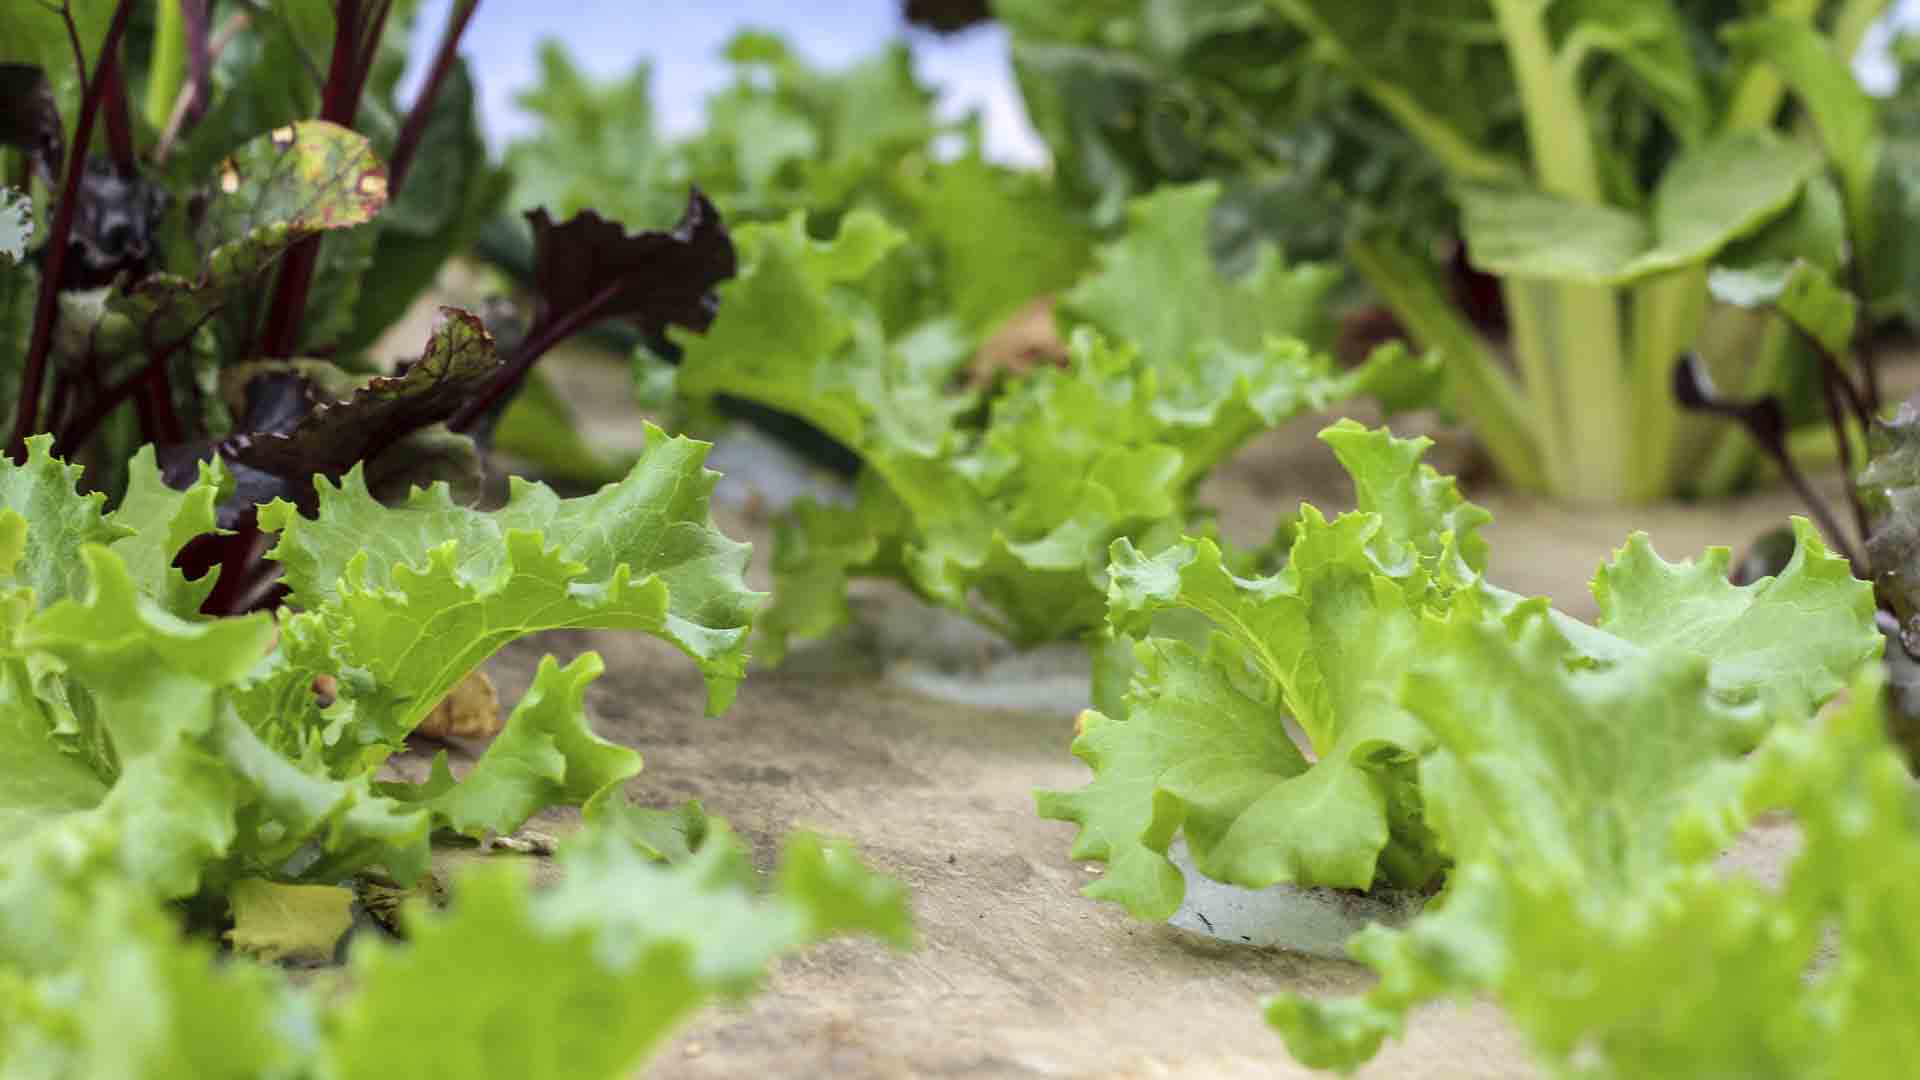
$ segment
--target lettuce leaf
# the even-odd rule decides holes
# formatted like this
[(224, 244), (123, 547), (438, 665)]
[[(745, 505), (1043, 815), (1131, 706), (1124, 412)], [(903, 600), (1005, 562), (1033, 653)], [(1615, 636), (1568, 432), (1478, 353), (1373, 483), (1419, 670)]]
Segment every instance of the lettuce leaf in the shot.
[[(748, 620), (758, 600), (740, 578), (748, 551), (711, 528), (703, 445), (655, 431), (627, 479), (575, 500), (520, 482), (505, 507), (488, 514), (454, 504), (441, 486), (389, 508), (370, 498), (357, 471), (321, 488), (314, 518), (281, 501), (263, 509), (297, 612), (206, 619), (192, 602), (208, 582), (187, 580), (165, 555), (213, 526), (225, 467), (215, 458), (184, 491), (165, 487), (150, 451), (134, 458), (128, 498), (110, 514), (37, 436), (23, 465), (0, 461), (0, 1075), (259, 1076), (511, 1075), (597, 1078), (628, 1073), (673, 1025), (713, 998), (746, 993), (776, 953), (835, 933), (866, 932), (904, 946), (911, 936), (899, 885), (870, 874), (845, 847), (796, 835), (768, 891), (741, 844), (695, 806), (667, 814), (627, 805), (619, 790), (641, 767), (638, 754), (593, 735), (582, 702), (602, 663), (589, 652), (564, 667), (547, 657), (500, 736), (458, 782), (441, 759), (425, 784), (374, 783), (374, 769), (441, 692), (510, 638), (552, 625), (644, 628), (682, 647), (707, 671), (717, 709), (740, 678)], [(237, 917), (236, 945), (325, 953), (339, 933), (348, 876), (373, 867), (406, 883), (428, 871), (434, 827), (481, 835), (511, 831), (548, 805), (584, 805), (587, 826), (562, 846), (560, 885), (536, 892), (523, 865), (479, 865), (456, 879), (452, 912), (411, 917), (407, 945), (354, 942), (346, 993), (298, 989), (266, 969), (226, 961), (182, 936), (181, 915), (198, 925)], [(247, 899), (325, 892), (325, 926), (260, 920)]]
[[(261, 528), (281, 533), (269, 556), (281, 564), (298, 614), (282, 621), (283, 651), (246, 692), (264, 717), (277, 707), (299, 724), (328, 730), (327, 744), (345, 753), (404, 737), (449, 689), (508, 640), (552, 628), (637, 628), (661, 636), (694, 659), (708, 679), (710, 711), (724, 710), (745, 672), (747, 625), (759, 598), (742, 584), (748, 546), (722, 536), (709, 522), (708, 501), (717, 474), (702, 467), (707, 446), (648, 427), (644, 452), (625, 479), (588, 496), (564, 500), (540, 485), (515, 479), (506, 506), (488, 513), (455, 504), (444, 485), (416, 492), (400, 507), (387, 507), (372, 497), (356, 469), (335, 485), (317, 478), (319, 514), (308, 520), (282, 499), (260, 509)], [(339, 679), (341, 693), (324, 718), (310, 700), (303, 709), (288, 705), (321, 673)], [(339, 733), (349, 722), (357, 730), (344, 740)]]
[[(1699, 661), (1651, 654), (1602, 673), (1568, 669), (1565, 643), (1535, 618), (1515, 627), (1460, 622), (1449, 631), (1460, 650), (1413, 673), (1406, 696), (1433, 730), (1440, 749), (1420, 766), (1437, 825), (1460, 859), (1444, 901), (1401, 931), (1370, 929), (1353, 943), (1354, 955), (1382, 974), (1377, 988), (1362, 997), (1321, 1002), (1286, 994), (1268, 1002), (1268, 1016), (1303, 1062), (1347, 1069), (1367, 1059), (1419, 1000), (1476, 991), (1489, 994), (1511, 1015), (1549, 1068), (1593, 1075), (1896, 1076), (1914, 1041), (1905, 1008), (1916, 988), (1911, 913), (1920, 861), (1911, 779), (1885, 734), (1883, 677), (1877, 664), (1860, 668), (1848, 704), (1821, 717), (1785, 717), (1757, 755), (1735, 757), (1757, 706), (1730, 706), (1712, 691)], [(1712, 858), (1740, 827), (1766, 810), (1791, 812), (1805, 839), (1779, 888), (1714, 870)]]
[(1271, 243), (1259, 245), (1251, 265), (1232, 277), (1221, 274), (1207, 243), (1212, 212), (1222, 196), (1219, 183), (1206, 182), (1161, 188), (1129, 203), (1126, 232), (1101, 251), (1099, 270), (1078, 283), (1061, 301), (1065, 322), (1092, 324), (1110, 336), (1134, 342), (1144, 354), (1171, 365), (1206, 340), (1214, 339), (1242, 351), (1257, 351), (1269, 337), (1304, 337), (1318, 342), (1324, 339), (1327, 295), (1340, 279), (1337, 267), (1325, 264), (1283, 265), (1279, 251)]
[[(1122, 536), (1156, 549), (1192, 516), (1192, 492), (1206, 472), (1260, 430), (1360, 393), (1375, 393), (1399, 403), (1419, 396), (1434, 367), (1391, 348), (1349, 372), (1282, 334), (1304, 330), (1328, 283), (1322, 271), (1286, 271), (1270, 253), (1246, 280), (1224, 279), (1208, 260), (1203, 221), (1217, 193), (1204, 187), (1149, 199), (1138, 206), (1137, 235), (1108, 251), (1104, 269), (1083, 286), (1065, 368), (1044, 367), (1012, 381), (987, 402), (950, 386), (964, 352), (938, 322), (890, 335), (882, 312), (888, 258), (905, 236), (875, 216), (855, 211), (831, 241), (812, 240), (800, 218), (737, 230), (742, 272), (721, 287), (722, 313), (706, 336), (682, 336), (677, 390), (697, 402), (728, 395), (796, 414), (855, 451), (863, 463), (853, 506), (801, 506), (782, 526), (775, 555), (776, 599), (763, 624), (762, 656), (777, 660), (793, 637), (817, 636), (845, 620), (844, 582), (857, 575), (900, 579), (932, 601), (968, 614), (1020, 644), (1073, 637), (1101, 624), (1107, 547)], [(1176, 289), (1183, 282), (1196, 294), (1219, 294), (1188, 318), (1141, 323), (1127, 297)]]
[(56, 978), (27, 979), (0, 967), (0, 1071), (10, 1075), (110, 1075), (124, 1077), (336, 1077), (509, 1075), (547, 1080), (596, 1080), (630, 1073), (675, 1025), (714, 997), (737, 997), (753, 988), (774, 955), (828, 936), (861, 931), (904, 946), (912, 935), (898, 885), (872, 876), (846, 849), (804, 834), (790, 837), (770, 889), (761, 889), (743, 846), (717, 824), (687, 859), (663, 866), (612, 817), (598, 818), (562, 845), (560, 884), (535, 893), (524, 864), (492, 862), (469, 867), (455, 879), (449, 912), (408, 911), (406, 943), (356, 939), (349, 957), (350, 992), (299, 990), (269, 969), (219, 961), (204, 945), (180, 939), (176, 921), (129, 888), (109, 884), (76, 919), (75, 958)]
[(597, 656), (543, 667), (500, 738), (461, 784), (442, 773), (420, 788), (371, 784), (373, 769), (444, 692), (510, 638), (554, 625), (649, 629), (691, 653), (711, 677), (714, 707), (724, 706), (744, 666), (748, 618), (758, 599), (740, 578), (748, 551), (710, 527), (707, 498), (715, 475), (701, 467), (705, 446), (652, 431), (647, 451), (623, 482), (565, 501), (539, 485), (518, 484), (507, 506), (490, 514), (455, 505), (439, 487), (392, 509), (373, 501), (353, 472), (337, 488), (322, 482), (317, 517), (303, 518), (283, 501), (265, 508), (297, 613), (207, 620), (190, 602), (199, 587), (162, 561), (165, 547), (209, 527), (223, 476), (218, 462), (202, 464), (198, 481), (181, 493), (163, 488), (150, 453), (135, 458), (129, 499), (107, 515), (98, 496), (76, 495), (77, 473), (49, 457), (49, 439), (35, 438), (26, 465), (0, 464), (0, 758), (23, 782), (0, 792), (8, 864), (0, 870), (0, 916), (21, 953), (54, 958), (72, 929), (66, 896), (107, 876), (158, 900), (188, 897), (242, 878), (330, 882), (376, 862), (404, 880), (426, 868), (428, 832), (437, 822), (475, 835), (513, 830), (546, 805), (591, 802), (638, 771), (638, 755), (593, 736), (581, 704), (586, 686), (600, 670)]
[[(1124, 539), (1113, 544), (1108, 614), (1116, 632), (1140, 636), (1124, 717), (1087, 713), (1073, 750), (1095, 770), (1093, 782), (1079, 791), (1039, 793), (1040, 814), (1080, 825), (1073, 854), (1113, 864), (1087, 894), (1120, 902), (1139, 917), (1165, 919), (1179, 906), (1185, 883), (1166, 855), (1176, 833), (1183, 833), (1199, 871), (1217, 880), (1255, 888), (1281, 882), (1365, 889), (1382, 882), (1405, 888), (1426, 887), (1457, 851), (1436, 825), (1427, 777), (1436, 731), (1401, 685), (1402, 673), (1453, 655), (1461, 644), (1436, 635), (1449, 620), (1546, 618), (1568, 643), (1568, 663), (1599, 672), (1661, 660), (1696, 663), (1716, 702), (1775, 715), (1805, 714), (1839, 690), (1845, 677), (1880, 650), (1869, 585), (1856, 581), (1805, 522), (1796, 522), (1797, 556), (1780, 575), (1738, 588), (1728, 583), (1724, 549), (1691, 563), (1667, 564), (1637, 535), (1594, 580), (1602, 614), (1596, 626), (1583, 624), (1485, 583), (1486, 544), (1477, 531), (1490, 517), (1419, 460), (1426, 440), (1403, 440), (1344, 421), (1321, 434), (1356, 481), (1357, 509), (1330, 521), (1312, 506), (1301, 507), (1286, 567), (1269, 577), (1237, 577), (1214, 541), (1187, 539), (1149, 556)], [(1151, 636), (1156, 616), (1168, 612), (1196, 613), (1212, 628), (1204, 647)], [(1312, 752), (1304, 756), (1282, 726), (1291, 718)], [(1740, 731), (1750, 748), (1765, 730), (1757, 720)]]

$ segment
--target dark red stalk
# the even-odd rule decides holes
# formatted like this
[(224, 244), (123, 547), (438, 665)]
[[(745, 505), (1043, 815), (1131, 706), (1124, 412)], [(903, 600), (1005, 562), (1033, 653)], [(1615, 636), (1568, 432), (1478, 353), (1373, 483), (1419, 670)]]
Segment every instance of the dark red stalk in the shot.
[(1849, 500), (1855, 523), (1861, 537), (1869, 537), (1871, 532), (1869, 517), (1861, 500), (1852, 493), (1851, 479), (1854, 475), (1853, 455), (1842, 404), (1840, 386), (1847, 385), (1844, 375), (1823, 356), (1821, 380), (1824, 401), (1837, 444), (1839, 459), (1843, 475), (1849, 479)]
[(208, 108), (211, 98), (211, 71), (213, 59), (210, 0), (180, 0), (189, 74), (190, 96), (179, 127), (182, 132), (190, 130)]
[(478, 5), (480, 0), (455, 0), (423, 88), (413, 104), (398, 136), (389, 163), (388, 175), (390, 198), (398, 198), (412, 158), (417, 151), (444, 81), (457, 58), (459, 43)]
[(274, 539), (258, 529), (254, 511), (249, 511), (236, 525), (233, 536), (217, 537), (207, 533), (189, 544), (189, 548), (204, 541), (213, 541), (224, 554), (215, 564), (221, 569), (213, 589), (202, 603), (200, 610), (203, 615), (218, 617), (244, 614), (268, 596), (281, 568), (279, 564), (264, 562), (263, 557)]
[(85, 59), (83, 46), (79, 39), (76, 25), (73, 19), (69, 2), (64, 1), (56, 5), (63, 22), (70, 47), (73, 54), (76, 74), (84, 92), (89, 82), (89, 74)]
[(622, 288), (622, 282), (616, 281), (607, 285), (587, 303), (550, 322), (542, 320), (531, 329), (512, 360), (483, 393), (467, 403), (447, 423), (448, 429), (458, 432), (466, 431), (518, 385), (534, 362), (559, 342), (581, 331), (599, 319), (601, 311), (617, 297)]
[[(1877, 358), (1872, 343), (1872, 328), (1869, 320), (1862, 319), (1855, 335), (1853, 346), (1855, 354), (1864, 374), (1864, 386), (1866, 405), (1873, 414), (1877, 414), (1881, 406), (1882, 398), (1877, 367)], [(1848, 265), (1850, 285), (1855, 296), (1860, 297), (1863, 304), (1871, 297), (1866, 282), (1863, 259), (1853, 258)]]
[[(352, 128), (373, 54), (391, 6), (389, 0), (376, 0), (370, 16), (359, 0), (337, 0), (334, 41), (318, 119)], [(261, 355), (283, 358), (295, 354), (322, 238), (315, 236), (296, 243), (285, 255), (261, 339)]]
[[(58, 287), (73, 226), (78, 188), (93, 127), (101, 105), (101, 87), (98, 80), (87, 84), (73, 142), (62, 174), (60, 194), (48, 240), (30, 340), (25, 356), (14, 430), (7, 451), (16, 463), (25, 462), (25, 440), (37, 427), (39, 402), (57, 314)], [(102, 46), (102, 56), (116, 56), (130, 16), (133, 0), (118, 0)]]
[(151, 391), (150, 381), (144, 378), (135, 378), (133, 383), (132, 403), (135, 409), (136, 421), (142, 434), (142, 442), (155, 442), (152, 432), (160, 425), (155, 398)]
[[(376, 5), (369, 17), (364, 17), (360, 40), (356, 51), (353, 80), (349, 92), (352, 111), (356, 113), (377, 55), (378, 45), (391, 10), (392, 0), (374, 0)], [(347, 126), (352, 126), (351, 119), (338, 121)]]
[(184, 440), (184, 433), (172, 401), (171, 384), (167, 372), (169, 353), (155, 357), (141, 375), (141, 395), (148, 403), (147, 408), (151, 415), (151, 423), (143, 429), (144, 439), (157, 445), (171, 445)]
[(121, 64), (116, 53), (103, 53), (100, 62), (98, 76), (102, 82), (103, 106), (106, 111), (106, 130), (108, 154), (117, 174), (124, 179), (130, 179), (136, 174), (137, 166), (129, 103)]
[[(56, 436), (56, 449), (65, 452), (78, 448), (118, 408), (155, 378), (154, 372), (159, 371), (163, 380), (167, 354), (161, 354), (133, 374), (90, 398), (84, 411), (70, 423), (63, 426)], [(150, 437), (154, 434), (143, 416), (143, 431)]]

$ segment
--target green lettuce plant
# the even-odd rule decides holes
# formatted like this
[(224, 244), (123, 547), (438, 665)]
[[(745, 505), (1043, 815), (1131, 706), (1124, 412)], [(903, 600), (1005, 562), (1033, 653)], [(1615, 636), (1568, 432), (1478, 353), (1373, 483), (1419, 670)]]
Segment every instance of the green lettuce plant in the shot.
[[(931, 602), (965, 613), (1022, 645), (1087, 636), (1101, 627), (1107, 547), (1122, 536), (1155, 550), (1198, 519), (1194, 491), (1207, 472), (1252, 436), (1299, 414), (1369, 393), (1394, 406), (1424, 397), (1434, 369), (1393, 347), (1357, 369), (1343, 371), (1296, 339), (1317, 325), (1332, 272), (1313, 265), (1288, 267), (1267, 247), (1241, 277), (1227, 277), (1214, 266), (1204, 234), (1218, 188), (1199, 184), (1138, 200), (1127, 233), (1101, 251), (1100, 268), (1062, 295), (1058, 309), (1072, 341), (1065, 367), (1045, 366), (982, 391), (961, 388), (955, 377), (976, 339), (950, 316), (895, 330), (886, 318), (890, 257), (908, 238), (876, 215), (854, 211), (829, 242), (810, 238), (801, 217), (738, 229), (741, 273), (720, 288), (722, 312), (707, 335), (683, 337), (675, 391), (696, 402), (726, 395), (798, 415), (855, 452), (861, 462), (851, 506), (801, 502), (777, 533), (775, 601), (760, 624), (767, 638), (760, 655), (778, 657), (789, 639), (817, 636), (847, 619), (846, 582), (860, 576), (900, 580)], [(984, 222), (981, 229), (1020, 228), (1018, 223)]]
[[(111, 511), (35, 436), (24, 466), (0, 460), (0, 927), (0, 1073), (73, 1075), (384, 1075), (398, 1063), (423, 1075), (470, 1075), (473, 1068), (555, 1078), (623, 1076), (673, 1023), (715, 994), (746, 990), (772, 952), (841, 930), (870, 930), (901, 942), (908, 933), (896, 886), (868, 875), (845, 849), (797, 837), (770, 895), (760, 898), (743, 849), (695, 807), (664, 813), (629, 804), (622, 788), (641, 769), (640, 755), (592, 733), (582, 701), (602, 662), (591, 652), (564, 666), (547, 657), (500, 734), (458, 779), (440, 758), (422, 783), (382, 778), (378, 770), (441, 696), (505, 643), (548, 628), (635, 629), (666, 639), (701, 667), (713, 711), (725, 708), (743, 674), (750, 616), (760, 599), (741, 580), (748, 549), (711, 528), (705, 445), (651, 431), (644, 454), (623, 482), (573, 500), (518, 480), (506, 505), (488, 513), (456, 504), (442, 483), (389, 507), (370, 495), (360, 467), (320, 486), (311, 518), (280, 499), (259, 512), (291, 591), (280, 612), (211, 618), (200, 610), (219, 570), (194, 579), (173, 564), (183, 543), (212, 531), (229, 476), (216, 458), (182, 491), (166, 486), (149, 448), (133, 459), (127, 496)], [(427, 884), (435, 833), (486, 839), (513, 832), (541, 809), (583, 805), (587, 825), (561, 847), (562, 884), (535, 897), (522, 867), (490, 865), (457, 877), (450, 914), (411, 913), (404, 946), (355, 940), (345, 996), (295, 992), (271, 972), (214, 962), (205, 945), (182, 942), (181, 926), (218, 931), (254, 954), (334, 952), (349, 904), (371, 897), (376, 882)]]
[[(1486, 582), (1485, 512), (1460, 498), (1452, 483), (1418, 462), (1425, 445), (1343, 422), (1322, 433), (1355, 480), (1358, 509), (1332, 519), (1303, 506), (1284, 569), (1267, 577), (1235, 575), (1211, 540), (1189, 538), (1150, 556), (1115, 542), (1108, 603), (1115, 630), (1139, 636), (1124, 712), (1085, 714), (1074, 749), (1095, 771), (1087, 788), (1039, 794), (1040, 813), (1079, 825), (1073, 855), (1109, 864), (1087, 893), (1161, 920), (1180, 906), (1187, 882), (1167, 852), (1182, 837), (1198, 873), (1236, 885), (1396, 886), (1432, 894), (1406, 927), (1364, 929), (1349, 948), (1380, 980), (1358, 996), (1275, 995), (1265, 1012), (1302, 1064), (1345, 1070), (1364, 1064), (1422, 1002), (1482, 995), (1506, 1011), (1547, 1069), (1572, 1075), (1901, 1076), (1916, 939), (1904, 908), (1920, 846), (1910, 779), (1888, 741), (1872, 591), (1799, 520), (1793, 557), (1777, 575), (1736, 586), (1723, 548), (1695, 562), (1666, 563), (1636, 534), (1593, 579), (1601, 617), (1586, 624)], [(1762, 812), (1790, 811), (1807, 837), (1778, 889), (1716, 867), (1713, 861)], [(1850, 685), (1850, 702), (1821, 711)]]
[[(1489, 996), (1505, 1010), (1550, 1070), (1592, 1076), (1700, 1075), (1896, 1077), (1904, 1074), (1913, 1036), (1904, 1019), (1919, 947), (1909, 915), (1920, 852), (1910, 776), (1886, 738), (1882, 678), (1869, 666), (1852, 682), (1850, 702), (1821, 716), (1782, 714), (1771, 737), (1750, 758), (1735, 757), (1758, 710), (1715, 694), (1703, 664), (1652, 654), (1603, 673), (1582, 670), (1568, 641), (1537, 617), (1513, 625), (1460, 621), (1447, 628), (1452, 650), (1419, 664), (1404, 683), (1403, 698), (1437, 740), (1419, 770), (1436, 829), (1457, 860), (1444, 898), (1403, 930), (1367, 929), (1352, 943), (1353, 955), (1381, 975), (1367, 994), (1325, 1001), (1288, 993), (1269, 1000), (1266, 1014), (1301, 1062), (1345, 1070), (1368, 1059), (1420, 1001), (1473, 994)], [(1765, 811), (1789, 812), (1805, 837), (1778, 887), (1715, 868), (1714, 858), (1747, 824)]]
[[(1794, 559), (1777, 575), (1741, 587), (1729, 583), (1724, 548), (1696, 562), (1666, 563), (1639, 533), (1593, 579), (1601, 617), (1587, 625), (1487, 582), (1486, 512), (1461, 498), (1452, 482), (1418, 461), (1426, 444), (1343, 421), (1322, 433), (1355, 481), (1358, 509), (1330, 520), (1308, 505), (1292, 525), (1286, 566), (1270, 576), (1236, 575), (1212, 539), (1186, 539), (1146, 553), (1122, 538), (1113, 544), (1107, 613), (1116, 633), (1138, 639), (1123, 713), (1087, 712), (1073, 750), (1095, 769), (1092, 784), (1078, 791), (1041, 793), (1040, 813), (1079, 824), (1073, 855), (1110, 864), (1087, 894), (1120, 902), (1140, 918), (1166, 919), (1179, 907), (1186, 882), (1166, 853), (1182, 834), (1200, 874), (1252, 889), (1283, 882), (1349, 888), (1430, 889), (1460, 852), (1426, 790), (1438, 731), (1405, 685), (1405, 672), (1453, 662), (1462, 647), (1449, 633), (1514, 632), (1534, 623), (1560, 643), (1559, 662), (1600, 679), (1637, 679), (1650, 658), (1687, 668), (1715, 700), (1737, 705), (1747, 724), (1686, 734), (1731, 754), (1756, 745), (1772, 717), (1808, 715), (1881, 649), (1871, 592), (1802, 520)], [(1615, 752), (1569, 730), (1553, 708), (1519, 697), (1541, 739), (1562, 738), (1558, 751), (1605, 764)], [(1479, 673), (1461, 673), (1457, 694), (1481, 693)], [(1166, 633), (1168, 612), (1184, 617), (1184, 633)], [(1306, 737), (1304, 746), (1289, 735), (1288, 717)], [(1483, 710), (1465, 709), (1462, 722), (1484, 719)], [(1478, 827), (1455, 816), (1447, 828)]]

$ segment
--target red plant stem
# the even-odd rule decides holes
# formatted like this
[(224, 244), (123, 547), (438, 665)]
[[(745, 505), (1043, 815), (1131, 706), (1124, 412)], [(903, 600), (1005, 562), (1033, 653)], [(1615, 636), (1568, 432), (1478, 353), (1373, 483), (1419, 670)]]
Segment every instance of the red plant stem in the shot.
[[(352, 85), (349, 90), (351, 107), (354, 113), (364, 94), (364, 89), (377, 56), (378, 46), (392, 7), (392, 0), (374, 0), (375, 6), (370, 17), (363, 18), (359, 42), (357, 47)], [(352, 126), (350, 112), (349, 119), (337, 121), (347, 126)]]
[[(17, 464), (25, 461), (25, 439), (36, 429), (40, 399), (58, 308), (58, 290), (75, 214), (78, 188), (102, 95), (95, 84), (88, 84), (62, 177), (60, 194), (48, 240), (31, 336), (25, 356), (14, 430), (8, 446), (8, 453)], [(102, 56), (116, 56), (130, 16), (133, 0), (118, 0), (102, 46)]]
[(463, 406), (446, 424), (451, 431), (460, 432), (467, 430), (518, 385), (534, 362), (555, 345), (597, 321), (601, 312), (621, 291), (622, 283), (615, 281), (607, 285), (586, 304), (551, 322), (542, 321), (532, 328), (509, 364), (494, 380), (483, 393)]
[(153, 432), (160, 424), (157, 409), (157, 405), (148, 380), (142, 377), (130, 380), (133, 384), (132, 403), (135, 409), (136, 421), (141, 432), (142, 442), (156, 442)]
[(211, 19), (210, 0), (179, 0), (181, 7), (189, 76), (190, 95), (178, 131), (190, 130), (205, 112), (211, 100), (211, 72), (214, 56), (211, 34)]
[(63, 21), (70, 48), (73, 54), (76, 75), (84, 93), (89, 81), (89, 73), (87, 68), (83, 46), (79, 39), (76, 25), (72, 16), (70, 0), (62, 0), (56, 7)]
[[(371, 56), (365, 42), (369, 28), (361, 0), (339, 0), (336, 6), (335, 35), (318, 119), (350, 127), (354, 121)], [(292, 356), (299, 346), (299, 331), (310, 294), (321, 241), (316, 235), (296, 243), (284, 257), (261, 340), (260, 354), (270, 357)], [(370, 29), (376, 43), (391, 4), (378, 3)]]
[(335, 33), (326, 81), (323, 90), (319, 119), (351, 127), (357, 103), (349, 100), (349, 93), (355, 78), (353, 69), (360, 56), (361, 14), (360, 0), (338, 0), (335, 6)]
[[(56, 449), (63, 451), (77, 448), (120, 406), (138, 391), (156, 381), (164, 383), (166, 362), (171, 355), (171, 349), (157, 354), (138, 371), (91, 398), (85, 410), (56, 435)], [(143, 431), (152, 439), (154, 432), (143, 417)]]
[[(203, 601), (200, 610), (203, 615), (218, 617), (243, 614), (261, 594), (262, 587), (258, 581), (262, 568), (262, 559), (271, 544), (271, 537), (258, 529), (254, 511), (249, 510), (241, 522), (236, 523), (233, 537), (226, 537), (228, 556), (216, 564), (220, 570), (213, 589)], [(280, 569), (278, 563), (265, 564), (275, 577)]]
[(47, 423), (48, 429), (57, 429), (67, 409), (73, 391), (75, 380), (64, 370), (55, 373), (51, 393)]
[(128, 98), (121, 64), (117, 53), (102, 53), (98, 74), (102, 84), (103, 105), (106, 111), (106, 130), (108, 154), (117, 174), (122, 178), (131, 178), (136, 174), (137, 166)]
[(389, 163), (388, 176), (390, 199), (398, 197), (411, 163), (431, 117), (435, 103), (445, 80), (457, 58), (460, 40), (479, 4), (479, 0), (456, 0), (434, 57), (428, 76), (397, 137)]
[(1849, 501), (1859, 536), (1864, 539), (1871, 535), (1869, 517), (1862, 501), (1852, 493), (1854, 470), (1853, 455), (1841, 399), (1839, 385), (1845, 385), (1845, 377), (1834, 364), (1823, 362), (1821, 370), (1821, 382), (1824, 401), (1837, 443), (1839, 460), (1843, 476), (1848, 479)]
[(181, 441), (184, 437), (182, 426), (172, 402), (171, 386), (167, 370), (170, 352), (155, 357), (142, 374), (141, 394), (147, 399), (153, 423), (143, 431), (144, 438), (157, 445), (170, 445)]

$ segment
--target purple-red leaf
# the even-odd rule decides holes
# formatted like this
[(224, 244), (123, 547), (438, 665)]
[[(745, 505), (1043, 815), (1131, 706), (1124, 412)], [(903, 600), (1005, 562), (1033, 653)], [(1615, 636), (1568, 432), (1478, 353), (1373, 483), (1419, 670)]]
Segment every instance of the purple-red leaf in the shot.
[(318, 401), (296, 426), (282, 432), (239, 433), (222, 444), (222, 454), (235, 462), (284, 476), (308, 478), (317, 473), (336, 477), (406, 435), (451, 416), (494, 377), (501, 366), (491, 336), (477, 315), (445, 306), (423, 355), (399, 374), (372, 379), (346, 399)]
[(612, 318), (630, 319), (651, 336), (671, 324), (703, 332), (717, 313), (716, 284), (736, 274), (736, 254), (716, 207), (697, 189), (691, 192), (682, 220), (670, 230), (648, 230), (630, 234), (618, 223), (587, 209), (556, 226), (543, 208), (527, 213), (535, 238), (535, 282), (541, 305), (541, 322), (551, 324)]

